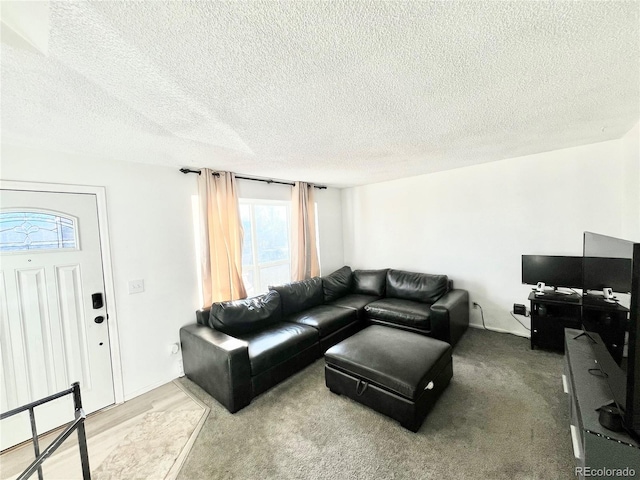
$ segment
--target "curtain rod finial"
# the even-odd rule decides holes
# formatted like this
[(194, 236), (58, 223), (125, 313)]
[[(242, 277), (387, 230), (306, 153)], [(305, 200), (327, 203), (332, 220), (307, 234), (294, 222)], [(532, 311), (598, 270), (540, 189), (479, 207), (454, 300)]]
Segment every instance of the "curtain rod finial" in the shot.
[(184, 174), (193, 173), (197, 173), (199, 176), (201, 173), (201, 171), (197, 170), (193, 170), (186, 168), (181, 168), (179, 171)]

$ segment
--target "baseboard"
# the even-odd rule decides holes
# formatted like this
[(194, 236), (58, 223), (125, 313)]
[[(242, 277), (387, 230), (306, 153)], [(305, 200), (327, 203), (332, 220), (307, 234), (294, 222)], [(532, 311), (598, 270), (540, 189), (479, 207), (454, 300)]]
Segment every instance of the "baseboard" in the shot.
[(490, 331), (498, 333), (503, 333), (510, 334), (524, 338), (529, 339), (531, 335), (527, 334), (522, 334), (524, 333), (498, 328), (493, 327), (489, 328), (486, 328), (481, 325), (469, 323), (469, 327), (477, 329)]

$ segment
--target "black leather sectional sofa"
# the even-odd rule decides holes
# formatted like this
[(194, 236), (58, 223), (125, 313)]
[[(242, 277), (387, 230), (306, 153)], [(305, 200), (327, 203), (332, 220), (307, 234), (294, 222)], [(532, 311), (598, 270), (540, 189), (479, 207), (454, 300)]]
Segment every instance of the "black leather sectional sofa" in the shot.
[(269, 293), (243, 300), (214, 303), (211, 307), (196, 312), (197, 323), (181, 328), (180, 333), (185, 374), (233, 413), (248, 405), (253, 398), (320, 357), (327, 349), (370, 324), (385, 325), (433, 337), (454, 345), (469, 325), (469, 299), (466, 291), (453, 288), (452, 282), (445, 276), (386, 269), (380, 270), (352, 270), (346, 266), (329, 275), (270, 288)]

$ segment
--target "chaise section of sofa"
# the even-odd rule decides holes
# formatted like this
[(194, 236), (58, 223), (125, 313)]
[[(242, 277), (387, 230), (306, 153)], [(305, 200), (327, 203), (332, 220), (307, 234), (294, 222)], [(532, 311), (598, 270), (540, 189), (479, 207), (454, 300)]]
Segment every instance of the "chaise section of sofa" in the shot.
[(310, 326), (283, 322), (279, 294), (273, 291), (266, 294), (242, 300), (214, 303), (211, 308), (196, 311), (197, 324), (182, 327), (180, 333), (185, 374), (233, 413), (248, 405), (253, 398), (316, 360), (320, 356), (318, 330)]
[(469, 321), (469, 302), (468, 293), (464, 290), (455, 290), (446, 275), (436, 275), (389, 269), (386, 273), (386, 282), (385, 297), (367, 304), (364, 308), (365, 316), (368, 323), (394, 327), (433, 337), (455, 345), (468, 327)]

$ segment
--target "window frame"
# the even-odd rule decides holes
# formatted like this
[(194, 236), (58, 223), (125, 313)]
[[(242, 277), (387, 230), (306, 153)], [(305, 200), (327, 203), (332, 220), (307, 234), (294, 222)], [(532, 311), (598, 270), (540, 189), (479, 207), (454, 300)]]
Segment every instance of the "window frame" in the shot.
[(46, 209), (39, 209), (27, 207), (23, 208), (13, 208), (4, 208), (0, 209), (0, 213), (14, 214), (27, 213), (49, 215), (70, 221), (73, 229), (74, 239), (74, 247), (42, 248), (7, 250), (1, 250), (3, 255), (18, 255), (43, 253), (53, 253), (76, 252), (81, 250), (80, 227), (80, 223), (77, 217), (61, 211)]

